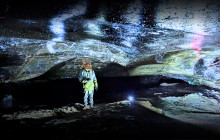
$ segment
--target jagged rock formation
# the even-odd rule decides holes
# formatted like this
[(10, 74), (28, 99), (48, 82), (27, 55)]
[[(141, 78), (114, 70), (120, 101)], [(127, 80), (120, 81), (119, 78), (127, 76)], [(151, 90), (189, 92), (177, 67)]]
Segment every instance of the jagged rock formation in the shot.
[[(76, 102), (76, 105), (72, 106), (64, 106), (59, 108), (49, 109), (30, 110), (25, 112), (16, 112), (13, 114), (6, 114), (2, 115), (2, 118), (4, 118), (8, 120), (13, 120), (30, 119), (40, 119), (49, 117), (58, 116), (62, 114), (67, 114), (76, 112), (80, 112), (74, 107), (78, 107), (79, 106), (79, 102), (78, 105)], [(79, 107), (83, 107), (83, 105), (82, 105)]]
[[(206, 91), (209, 93), (208, 96), (204, 94), (200, 93), (194, 93), (186, 95), (182, 97), (159, 97), (159, 100), (160, 104), (156, 103), (152, 100), (147, 99), (147, 101), (139, 101), (139, 104), (153, 111), (166, 116), (189, 123), (200, 126), (204, 128), (213, 130), (214, 131), (219, 132), (218, 124), (220, 120), (219, 118), (220, 114), (220, 108), (219, 110), (220, 105), (219, 100), (219, 93), (214, 91)], [(212, 96), (214, 97), (209, 97)]]
[[(185, 8), (177, 5), (185, 2), (176, 3), (171, 0), (164, 3), (160, 1), (155, 2), (149, 1), (150, 5), (143, 1), (137, 1), (125, 3), (122, 9), (118, 11), (114, 11), (117, 7), (113, 1), (110, 5), (104, 4), (95, 12), (89, 8), (93, 4), (91, 1), (72, 4), (73, 6), (60, 11), (49, 18), (30, 18), (22, 19), (15, 17), (10, 18), (3, 15), (0, 19), (0, 54), (2, 61), (0, 70), (1, 82), (14, 82), (26, 80), (38, 77), (45, 74), (49, 78), (53, 79), (72, 78), (76, 78), (79, 70), (82, 64), (82, 60), (86, 58), (90, 59), (98, 76), (110, 77), (121, 76), (162, 75), (175, 78), (182, 79), (192, 84), (198, 84), (205, 85), (220, 89), (219, 61), (220, 57), (219, 42), (219, 19), (217, 14), (219, 9), (219, 5), (218, 1), (200, 1), (198, 6), (194, 3), (190, 3), (184, 4)], [(118, 14), (117, 19), (113, 18)], [(150, 11), (152, 15), (148, 14)], [(97, 15), (92, 17), (90, 15)]]

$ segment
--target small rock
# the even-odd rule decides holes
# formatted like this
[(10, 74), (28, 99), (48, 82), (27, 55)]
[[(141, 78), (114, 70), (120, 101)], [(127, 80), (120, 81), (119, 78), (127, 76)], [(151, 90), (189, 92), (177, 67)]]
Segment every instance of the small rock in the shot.
[(159, 85), (164, 86), (174, 86), (178, 84), (179, 83), (162, 83)]
[(164, 93), (162, 93), (154, 93), (154, 95), (160, 95)]

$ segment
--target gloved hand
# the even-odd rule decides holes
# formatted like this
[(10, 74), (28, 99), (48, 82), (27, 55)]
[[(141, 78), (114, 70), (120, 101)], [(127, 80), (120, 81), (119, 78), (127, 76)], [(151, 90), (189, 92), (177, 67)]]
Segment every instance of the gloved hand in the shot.
[(95, 87), (96, 92), (98, 89), (98, 87)]

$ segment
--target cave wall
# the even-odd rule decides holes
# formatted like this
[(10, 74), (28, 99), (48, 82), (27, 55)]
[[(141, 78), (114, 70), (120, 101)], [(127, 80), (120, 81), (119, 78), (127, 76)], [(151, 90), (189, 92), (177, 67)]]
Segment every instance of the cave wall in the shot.
[(31, 79), (46, 74), (48, 79), (55, 79), (76, 78), (84, 58), (90, 59), (96, 72), (99, 77), (141, 76), (148, 75), (163, 75), (185, 80), (192, 84), (198, 84), (207, 85), (212, 87), (219, 88), (219, 1), (200, 0), (196, 1), (181, 0), (177, 2), (172, 0), (165, 0), (154, 1), (150, 0), (118, 1), (108, 1), (104, 2), (98, 1), (61, 1), (57, 0), (44, 2), (40, 1), (33, 1), (33, 3), (28, 3), (22, 1), (17, 5), (11, 1), (4, 1), (1, 6), (0, 23), (0, 57), (2, 62), (0, 69), (1, 82), (16, 82)]

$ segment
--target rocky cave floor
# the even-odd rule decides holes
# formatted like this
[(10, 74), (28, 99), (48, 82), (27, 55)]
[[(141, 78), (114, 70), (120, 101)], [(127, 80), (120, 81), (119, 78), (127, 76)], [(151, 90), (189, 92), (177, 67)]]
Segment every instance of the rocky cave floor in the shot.
[[(67, 139), (220, 139), (218, 124), (220, 123), (219, 102), (217, 94), (211, 95), (214, 91), (205, 87), (197, 86), (193, 86), (183, 82), (178, 83), (168, 83), (164, 82), (157, 86), (137, 89), (133, 94), (135, 98), (135, 102), (130, 102), (126, 99), (128, 94), (118, 94), (113, 97), (114, 93), (104, 96), (95, 96), (94, 98), (96, 103), (94, 109), (83, 111), (81, 103), (74, 102), (67, 105), (54, 108), (50, 106), (37, 106), (21, 110), (17, 110), (9, 111), (1, 110), (0, 128), (1, 136), (10, 139), (58, 139), (62, 140)], [(191, 97), (197, 99), (194, 105), (192, 102)]]

